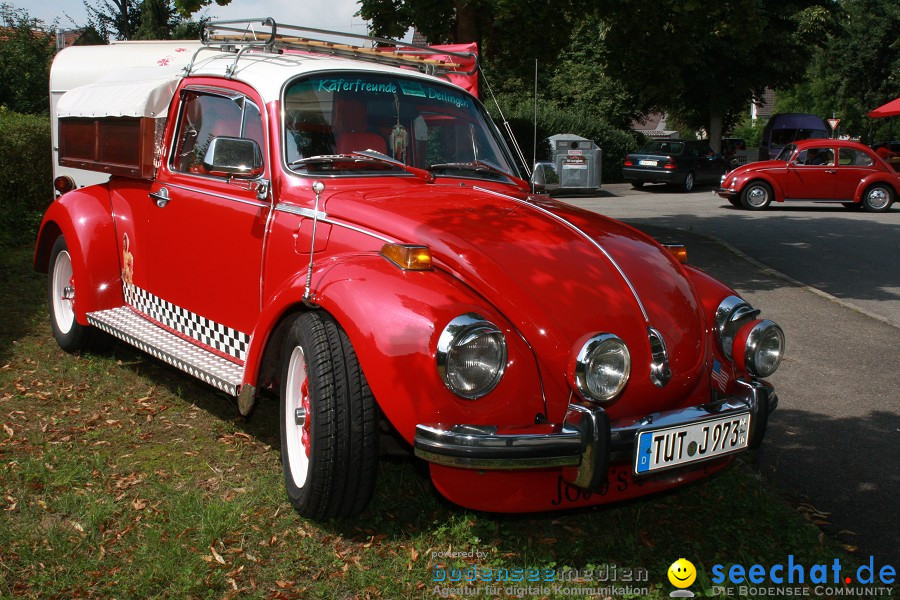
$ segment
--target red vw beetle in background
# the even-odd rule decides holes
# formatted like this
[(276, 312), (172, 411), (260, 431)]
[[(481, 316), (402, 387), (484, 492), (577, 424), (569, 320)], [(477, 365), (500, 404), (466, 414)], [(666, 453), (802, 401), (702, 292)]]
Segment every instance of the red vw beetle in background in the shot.
[(852, 141), (825, 139), (809, 139), (786, 145), (774, 160), (749, 163), (725, 174), (716, 193), (725, 198), (733, 205), (752, 210), (763, 210), (772, 202), (807, 201), (840, 203), (848, 207), (861, 207), (868, 211), (877, 212), (887, 211), (900, 192), (900, 175), (886, 162), (866, 146)]
[(54, 94), (87, 65), (103, 71), (114, 60), (144, 63), (67, 90), (51, 109), (58, 138), (57, 183), (62, 193), (46, 212), (37, 243), (34, 266), (49, 275), (50, 317), (56, 339), (65, 350), (76, 351), (101, 329), (238, 398), (240, 412), (247, 415), (262, 389), (279, 394), (282, 462), (288, 498), (301, 514), (316, 519), (363, 511), (374, 487), (381, 424), (393, 428), (429, 467), (433, 483), (448, 500), (473, 509), (503, 512), (544, 511), (623, 500), (688, 483), (726, 466), (736, 453), (761, 445), (777, 396), (765, 378), (777, 371), (784, 349), (783, 331), (726, 286), (684, 262), (684, 247), (666, 247), (625, 224), (529, 192), (499, 131), (475, 96), (449, 81), (454, 73), (472, 77), (459, 52), (450, 61), (336, 45), (307, 44), (289, 27), (269, 21), (237, 52), (249, 25), (206, 24), (203, 46), (188, 49), (179, 43), (77, 47), (60, 51), (53, 65)]

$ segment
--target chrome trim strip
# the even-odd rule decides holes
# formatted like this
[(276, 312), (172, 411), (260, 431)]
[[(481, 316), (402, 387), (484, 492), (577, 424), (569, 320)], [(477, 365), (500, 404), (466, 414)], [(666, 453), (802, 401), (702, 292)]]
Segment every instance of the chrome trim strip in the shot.
[(332, 219), (323, 217), (321, 220), (330, 224), (348, 229), (377, 239), (385, 243), (397, 243), (397, 240), (379, 234), (356, 226)]
[(594, 239), (574, 224), (550, 211), (525, 200), (521, 200), (512, 196), (477, 186), (473, 186), (472, 190), (483, 192), (517, 202), (523, 204), (544, 214), (556, 220), (572, 230), (589, 242), (605, 256), (615, 268), (626, 283), (639, 307), (646, 323), (650, 325), (650, 319), (645, 307), (634, 286), (621, 267), (603, 247)]
[(274, 210), (296, 215), (307, 218), (311, 218), (323, 220), (327, 218), (327, 213), (323, 211), (317, 211), (313, 209), (305, 208), (283, 203), (277, 203)]
[(203, 189), (200, 189), (189, 186), (168, 181), (164, 184), (169, 187), (213, 197), (221, 199), (240, 203), (261, 208), (269, 208), (271, 204), (263, 202), (250, 200), (244, 198), (222, 194)]
[(273, 208), (277, 211), (296, 215), (307, 218), (317, 218), (321, 221), (336, 226), (348, 229), (377, 239), (385, 243), (397, 243), (397, 240), (385, 236), (329, 217), (326, 212), (322, 211), (317, 212), (313, 209), (298, 207), (284, 203), (279, 203)]

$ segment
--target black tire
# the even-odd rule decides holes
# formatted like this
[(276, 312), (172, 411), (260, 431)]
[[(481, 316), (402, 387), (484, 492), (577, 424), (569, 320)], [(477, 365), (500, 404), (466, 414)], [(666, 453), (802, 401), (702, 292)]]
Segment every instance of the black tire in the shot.
[(51, 249), (48, 273), (48, 300), (50, 321), (53, 334), (60, 347), (67, 352), (74, 353), (89, 349), (93, 340), (95, 331), (92, 327), (79, 324), (75, 318), (75, 283), (73, 274), (72, 259), (63, 236), (59, 236)]
[[(355, 353), (345, 333), (329, 315), (318, 312), (307, 312), (297, 317), (287, 332), (283, 347), (280, 410), (282, 460), (287, 494), (294, 507), (302, 516), (318, 520), (355, 515), (364, 509), (371, 497), (375, 481), (378, 453), (377, 414), (375, 402)], [(305, 419), (297, 418), (296, 408), (304, 408)]]
[(740, 195), (740, 202), (743, 207), (749, 210), (763, 210), (769, 206), (772, 200), (773, 193), (771, 187), (765, 181), (752, 181), (745, 186)]
[(727, 198), (728, 202), (733, 206), (737, 207), (741, 207), (742, 206), (740, 198), (735, 196), (731, 196)]
[(691, 191), (694, 187), (695, 183), (695, 176), (693, 172), (688, 172), (685, 178), (680, 187), (681, 191), (686, 193)]
[(641, 181), (633, 181), (632, 183), (631, 181), (631, 186), (635, 189), (639, 189), (643, 188), (645, 182)]
[(889, 185), (882, 183), (875, 183), (867, 188), (863, 194), (861, 202), (864, 209), (868, 212), (886, 212), (890, 207), (893, 202), (893, 190)]

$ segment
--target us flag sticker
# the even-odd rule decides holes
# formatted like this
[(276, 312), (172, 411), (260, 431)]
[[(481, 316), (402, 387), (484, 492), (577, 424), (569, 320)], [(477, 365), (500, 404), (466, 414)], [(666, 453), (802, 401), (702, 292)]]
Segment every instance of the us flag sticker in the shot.
[(718, 360), (714, 359), (713, 362), (712, 373), (712, 377), (716, 382), (719, 388), (723, 392), (725, 392), (727, 385), (729, 379), (723, 368), (723, 365)]

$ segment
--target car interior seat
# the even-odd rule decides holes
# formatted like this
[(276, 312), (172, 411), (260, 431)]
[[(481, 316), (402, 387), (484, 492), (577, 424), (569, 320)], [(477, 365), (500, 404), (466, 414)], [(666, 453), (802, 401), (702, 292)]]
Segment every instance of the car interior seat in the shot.
[(364, 101), (356, 99), (344, 99), (336, 103), (336, 110), (334, 126), (336, 141), (336, 152), (341, 155), (356, 151), (371, 150), (385, 154), (387, 153), (387, 142), (381, 135), (368, 131), (368, 115)]

